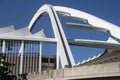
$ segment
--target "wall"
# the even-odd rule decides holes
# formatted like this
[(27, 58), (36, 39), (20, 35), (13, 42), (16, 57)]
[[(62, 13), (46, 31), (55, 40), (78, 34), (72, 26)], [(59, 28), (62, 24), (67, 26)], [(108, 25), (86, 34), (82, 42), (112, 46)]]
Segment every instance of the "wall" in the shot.
[[(66, 80), (70, 79), (72, 80), (79, 79), (77, 80), (83, 79), (81, 80), (88, 78), (98, 78), (103, 77), (103, 78), (106, 77), (111, 77), (120, 76), (120, 62), (115, 62), (113, 63), (99, 64), (95, 65), (81, 66), (77, 67), (69, 68), (58, 70), (54, 70), (44, 71), (37, 73), (30, 73), (27, 75), (27, 79), (30, 80)], [(98, 79), (93, 79), (96, 80)], [(113, 80), (115, 79), (110, 79)], [(102, 80), (102, 78), (101, 79)]]

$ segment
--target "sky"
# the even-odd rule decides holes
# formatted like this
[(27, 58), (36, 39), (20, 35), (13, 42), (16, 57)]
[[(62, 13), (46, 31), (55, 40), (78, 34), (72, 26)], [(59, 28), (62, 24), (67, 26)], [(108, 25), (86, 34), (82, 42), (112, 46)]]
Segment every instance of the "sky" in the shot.
[[(120, 0), (0, 0), (0, 27), (6, 27), (4, 26), (14, 25), (15, 29), (19, 29), (25, 27), (29, 25), (29, 23), (33, 16), (40, 7), (45, 4), (50, 4), (54, 6), (63, 6), (72, 8), (86, 12), (96, 16), (114, 24), (118, 26), (120, 26), (120, 9), (119, 11), (120, 5)], [(78, 29), (64, 28), (65, 34), (66, 35), (68, 39), (72, 39), (76, 38), (85, 39), (104, 40), (107, 40), (109, 35), (107, 33), (92, 31)], [(105, 49), (93, 48), (78, 46), (70, 46), (72, 52), (76, 63), (85, 59), (89, 59), (87, 58), (92, 57), (95, 55), (101, 54), (105, 51), (103, 50)], [(46, 15), (46, 16), (39, 20), (37, 24), (35, 25), (33, 33), (43, 28), (44, 27), (45, 32), (48, 37), (54, 37), (51, 27), (47, 28), (47, 26), (51, 26), (48, 15)], [(53, 50), (51, 48), (46, 50), (45, 48), (43, 51), (44, 53), (49, 54), (49, 52), (52, 53), (56, 52), (55, 51), (53, 46)], [(72, 22), (76, 22), (78, 23), (80, 21), (74, 21), (66, 19), (61, 19), (60, 17), (61, 22), (67, 21)], [(50, 45), (51, 47), (51, 44), (49, 44)]]

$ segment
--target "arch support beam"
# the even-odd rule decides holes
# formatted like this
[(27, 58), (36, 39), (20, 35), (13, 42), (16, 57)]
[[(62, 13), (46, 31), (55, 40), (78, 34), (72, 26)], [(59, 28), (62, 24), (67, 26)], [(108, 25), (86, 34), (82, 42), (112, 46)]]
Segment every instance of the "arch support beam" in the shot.
[[(29, 30), (33, 30), (31, 29), (33, 28), (35, 24), (42, 15), (43, 17), (43, 14), (47, 13), (49, 15), (52, 25), (53, 30), (54, 32), (55, 38), (57, 41), (57, 55), (55, 55), (60, 57), (57, 57), (57, 58), (61, 57), (60, 58), (61, 63), (63, 69), (65, 66), (66, 65), (72, 66), (71, 67), (75, 65), (75, 64), (71, 51), (68, 43), (66, 38), (61, 24), (56, 12), (53, 7), (54, 6), (48, 5), (43, 5), (36, 13), (32, 19), (28, 27)], [(57, 68), (59, 68), (59, 65), (57, 65)], [(60, 59), (58, 59), (56, 59), (58, 60)]]
[(78, 20), (82, 20), (92, 25), (93, 26), (97, 26), (95, 27), (102, 28), (108, 30), (109, 30), (110, 34), (116, 38), (119, 39), (120, 42), (120, 27), (117, 26), (113, 24), (102, 19), (95, 16), (82, 11), (70, 8), (66, 7), (58, 6), (54, 6), (55, 10), (59, 13), (62, 13), (64, 18), (64, 15), (66, 17), (67, 16), (69, 18), (73, 18)]
[[(53, 30), (54, 32), (55, 38), (57, 42), (57, 55), (56, 53), (57, 58), (58, 58), (60, 57), (61, 62), (62, 66), (63, 69), (65, 65), (74, 66), (75, 64), (70, 48), (67, 40), (65, 35), (61, 24), (57, 14), (56, 11), (59, 13), (60, 13), (64, 16), (62, 17), (67, 17), (72, 18), (79, 19), (84, 21), (87, 22), (93, 26), (96, 26), (91, 28), (89, 27), (91, 26), (87, 26), (83, 25), (82, 26), (82, 28), (95, 30), (108, 32), (113, 36), (114, 36), (113, 41), (111, 40), (107, 40), (113, 42), (114, 40), (115, 38), (115, 40), (119, 40), (120, 42), (120, 28), (117, 26), (104, 20), (90, 14), (80, 11), (70, 8), (58, 6), (54, 6), (54, 7), (51, 5), (43, 5), (36, 13), (30, 22), (29, 26), (28, 27), (29, 30), (31, 31), (35, 24), (38, 20), (39, 19), (46, 13), (49, 15), (52, 25)], [(82, 25), (79, 25), (75, 24), (74, 26), (80, 26)], [(57, 64), (57, 69), (59, 66), (59, 64)], [(59, 59), (56, 60), (58, 61), (56, 62), (59, 62)], [(72, 24), (68, 24), (70, 25)], [(96, 46), (98, 46), (97, 44)], [(72, 25), (73, 26), (73, 23)]]

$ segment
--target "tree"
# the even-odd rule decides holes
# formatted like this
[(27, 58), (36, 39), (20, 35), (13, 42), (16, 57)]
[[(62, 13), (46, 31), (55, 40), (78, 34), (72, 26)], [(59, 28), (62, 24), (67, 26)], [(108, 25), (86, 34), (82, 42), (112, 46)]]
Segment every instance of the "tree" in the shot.
[[(9, 69), (9, 67), (15, 65), (7, 62), (5, 62), (6, 54), (5, 53), (1, 53), (0, 56), (0, 80), (8, 80), (9, 75), (11, 72)], [(9, 78), (9, 80), (10, 80), (10, 79)]]

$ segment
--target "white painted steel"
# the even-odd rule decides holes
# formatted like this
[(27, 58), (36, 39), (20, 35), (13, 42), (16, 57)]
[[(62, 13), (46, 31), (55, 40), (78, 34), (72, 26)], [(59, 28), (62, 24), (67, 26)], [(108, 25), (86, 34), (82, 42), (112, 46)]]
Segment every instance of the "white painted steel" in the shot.
[(100, 48), (111, 49), (115, 49), (120, 50), (120, 44), (118, 43), (109, 42), (103, 41), (93, 40), (79, 39), (76, 39), (72, 40), (68, 40), (69, 44), (74, 45), (80, 46), (93, 47)]
[(80, 28), (84, 29), (93, 30), (105, 32), (109, 32), (110, 31), (104, 28), (94, 26), (82, 24), (74, 23), (66, 23), (64, 24), (63, 25), (63, 26), (75, 28)]
[(12, 25), (10, 26), (0, 28), (0, 34), (8, 33), (11, 32), (15, 31), (14, 26)]
[(40, 44), (39, 57), (39, 73), (41, 71), (42, 65), (42, 42), (38, 43)]
[[(102, 23), (105, 22), (107, 23), (104, 23), (110, 26), (110, 25), (114, 26), (112, 24), (105, 21), (96, 17), (81, 11), (79, 11), (72, 9), (64, 7), (60, 7), (56, 6), (58, 7), (55, 6), (53, 9), (53, 7), (49, 5), (45, 5), (41, 7), (34, 16), (31, 21), (28, 27), (29, 30), (31, 30), (38, 19), (42, 15), (45, 13), (48, 13), (50, 17), (53, 27), (54, 33), (55, 33), (55, 37), (58, 39), (57, 44), (57, 53), (58, 51), (57, 55), (58, 55), (57, 58), (59, 58), (58, 56), (60, 55), (60, 59), (63, 60), (63, 57), (61, 57), (60, 53), (61, 54), (65, 56), (64, 59), (66, 61), (61, 61), (63, 65), (62, 66), (63, 68), (66, 64), (67, 63), (68, 65), (67, 58), (68, 57), (70, 58), (70, 62), (71, 62), (73, 67), (74, 63), (74, 60), (72, 56), (71, 51), (70, 51), (68, 43), (64, 34), (64, 32), (61, 26), (61, 24), (55, 11), (56, 9), (56, 11), (65, 13), (66, 15), (66, 13), (69, 14), (64, 16), (66, 16), (74, 18), (78, 18), (76, 19), (80, 18), (80, 20), (89, 21), (87, 22), (91, 24), (92, 25), (93, 25), (92, 28), (88, 28), (92, 26), (89, 26), (83, 25), (82, 26), (83, 28), (97, 30), (108, 32), (109, 30), (111, 33), (111, 28), (106, 27), (106, 26), (104, 27), (103, 23), (100, 27), (99, 25), (101, 25), (95, 22), (95, 24), (92, 19), (96, 20), (95, 21), (97, 20)], [(75, 24), (68, 24), (66, 25), (73, 26), (81, 26), (81, 25)], [(95, 46), (99, 46), (102, 47), (98, 44), (101, 44), (101, 42), (97, 42), (98, 43), (93, 46), (97, 47)], [(68, 53), (67, 55), (64, 51), (64, 48), (66, 48), (66, 49), (68, 52)], [(103, 45), (105, 43), (108, 45), (109, 44), (105, 42), (104, 43), (102, 41)], [(88, 43), (93, 44), (90, 40)], [(78, 43), (78, 41), (76, 42), (75, 40), (74, 43)], [(61, 44), (63, 43), (61, 42), (65, 42), (63, 44), (62, 46)], [(81, 44), (79, 40), (79, 45)], [(113, 31), (112, 35), (114, 33)], [(65, 45), (65, 47), (63, 45), (66, 44)], [(104, 45), (101, 46), (104, 47)], [(63, 51), (63, 52), (61, 51), (62, 49)], [(88, 45), (87, 43), (86, 45)], [(58, 54), (59, 52), (60, 54)], [(58, 64), (57, 66), (59, 66)], [(54, 9), (55, 7), (55, 10)]]
[[(119, 26), (117, 26), (104, 20), (90, 14), (80, 11), (70, 8), (58, 6), (53, 6), (49, 5), (45, 4), (47, 5), (43, 5), (35, 14), (27, 27), (17, 30), (14, 29), (13, 26), (2, 28), (0, 28), (0, 39), (3, 40), (2, 45), (2, 52), (5, 53), (6, 49), (10, 47), (15, 46), (14, 40), (18, 40), (20, 41), (19, 45), (20, 45), (19, 51), (17, 52), (21, 53), (17, 56), (21, 55), (20, 56), (20, 63), (18, 58), (17, 60), (17, 66), (19, 67), (19, 71), (15, 71), (18, 72), (21, 74), (24, 72), (22, 72), (23, 64), (23, 55), (26, 44), (27, 45), (29, 45), (27, 50), (29, 51), (26, 52), (29, 52), (28, 56), (30, 56), (32, 53), (32, 49), (35, 49), (36, 47), (36, 43), (34, 42), (39, 42), (40, 44), (39, 49), (40, 47), (39, 54), (39, 66), (38, 71), (41, 71), (41, 67), (42, 63), (41, 64), (42, 48), (42, 43), (45, 42), (52, 43), (56, 43), (57, 45), (57, 47), (56, 52), (57, 50), (56, 57), (57, 59), (56, 68), (59, 69), (59, 63), (61, 61), (62, 68), (63, 68), (67, 65), (74, 66), (75, 64), (70, 48), (69, 44), (71, 45), (84, 46), (101, 48), (112, 49), (120, 49), (120, 30)], [(67, 40), (67, 39), (63, 30), (62, 25), (60, 21), (56, 12), (56, 11), (65, 17), (72, 18), (76, 19), (81, 20), (90, 24), (90, 25), (79, 24), (75, 23), (67, 23), (63, 24), (63, 26), (67, 26), (75, 28), (81, 28), (91, 30), (95, 30), (100, 31), (107, 32), (111, 34), (111, 38), (110, 36), (107, 41), (90, 40), (82, 39)], [(46, 12), (49, 16), (52, 24), (52, 27), (54, 32), (55, 38), (46, 38), (46, 36), (44, 32), (44, 30), (40, 30), (40, 31), (34, 34), (31, 33), (31, 31), (38, 19), (42, 17)], [(29, 65), (32, 65), (32, 69), (28, 69), (25, 71), (30, 72), (34, 72), (32, 71), (37, 70), (37, 67), (33, 66), (34, 63), (36, 65), (36, 57), (34, 57), (35, 59), (31, 60), (31, 58), (32, 57), (28, 57), (26, 61), (27, 62), (31, 61)], [(17, 53), (14, 51), (11, 52), (8, 50), (9, 53), (8, 59), (14, 61), (13, 57), (10, 56), (9, 54), (10, 54), (14, 55), (12, 53)], [(28, 65), (24, 65), (24, 67), (28, 67)], [(24, 43), (25, 41), (28, 42), (28, 43)], [(29, 44), (34, 44), (32, 45), (31, 45), (28, 44), (31, 43)], [(35, 53), (37, 52), (36, 50)], [(21, 42), (22, 40), (22, 44)], [(83, 62), (85, 62), (84, 60)], [(19, 65), (18, 63), (19, 61)], [(10, 45), (11, 44), (13, 45)], [(18, 44), (17, 45), (18, 47)], [(29, 50), (30, 49), (30, 52)], [(59, 60), (60, 58), (60, 61)]]
[(57, 11), (61, 13), (62, 11), (62, 14), (67, 14), (65, 13), (70, 14), (65, 16), (70, 17), (77, 19), (80, 19), (81, 21), (81, 18), (85, 21), (92, 25), (97, 27), (100, 28), (106, 29), (109, 30), (109, 31), (111, 34), (113, 36), (118, 39), (113, 39), (113, 38), (109, 40), (109, 42), (113, 42), (111, 41), (116, 42), (114, 41), (120, 39), (119, 34), (120, 36), (120, 28), (117, 26), (113, 24), (99, 18), (87, 13), (80, 11), (70, 8), (58, 6), (54, 6), (56, 10)]
[(5, 33), (0, 35), (1, 36), (18, 36), (16, 37), (20, 36), (24, 36), (31, 35), (31, 33), (27, 27), (20, 29), (10, 32)]
[[(37, 22), (38, 18), (40, 18), (44, 13), (48, 13), (49, 16), (51, 21), (55, 37), (57, 41), (57, 55), (61, 56), (60, 57), (61, 62), (62, 66), (63, 69), (65, 66), (66, 65), (74, 66), (75, 64), (72, 54), (70, 49), (66, 38), (60, 22), (56, 12), (52, 6), (50, 5), (43, 5), (36, 13), (30, 22), (29, 26), (28, 27), (29, 30), (31, 30), (36, 22)], [(57, 66), (59, 66), (58, 64)]]
[(13, 40), (18, 40), (31, 41), (38, 41), (42, 42), (55, 43), (57, 42), (57, 40), (53, 38), (38, 38), (32, 37), (20, 36), (0, 36), (0, 39)]
[(54, 6), (55, 10), (59, 12), (65, 13), (66, 15), (66, 13), (70, 15), (67, 17), (73, 17), (77, 19), (80, 18), (81, 20), (81, 18), (85, 20), (90, 24), (99, 28), (104, 28), (110, 31), (111, 35), (112, 35), (117, 38), (120, 39), (120, 27), (106, 21), (97, 17), (82, 11), (73, 9), (71, 8), (59, 6)]
[(20, 59), (20, 67), (19, 74), (22, 74), (23, 66), (23, 60), (24, 48), (24, 41), (22, 41), (21, 47), (20, 50), (21, 48)]
[(43, 29), (31, 35), (25, 36), (27, 37), (40, 38), (46, 38), (46, 36)]
[(3, 40), (2, 49), (2, 53), (5, 53), (6, 44), (5, 40)]

